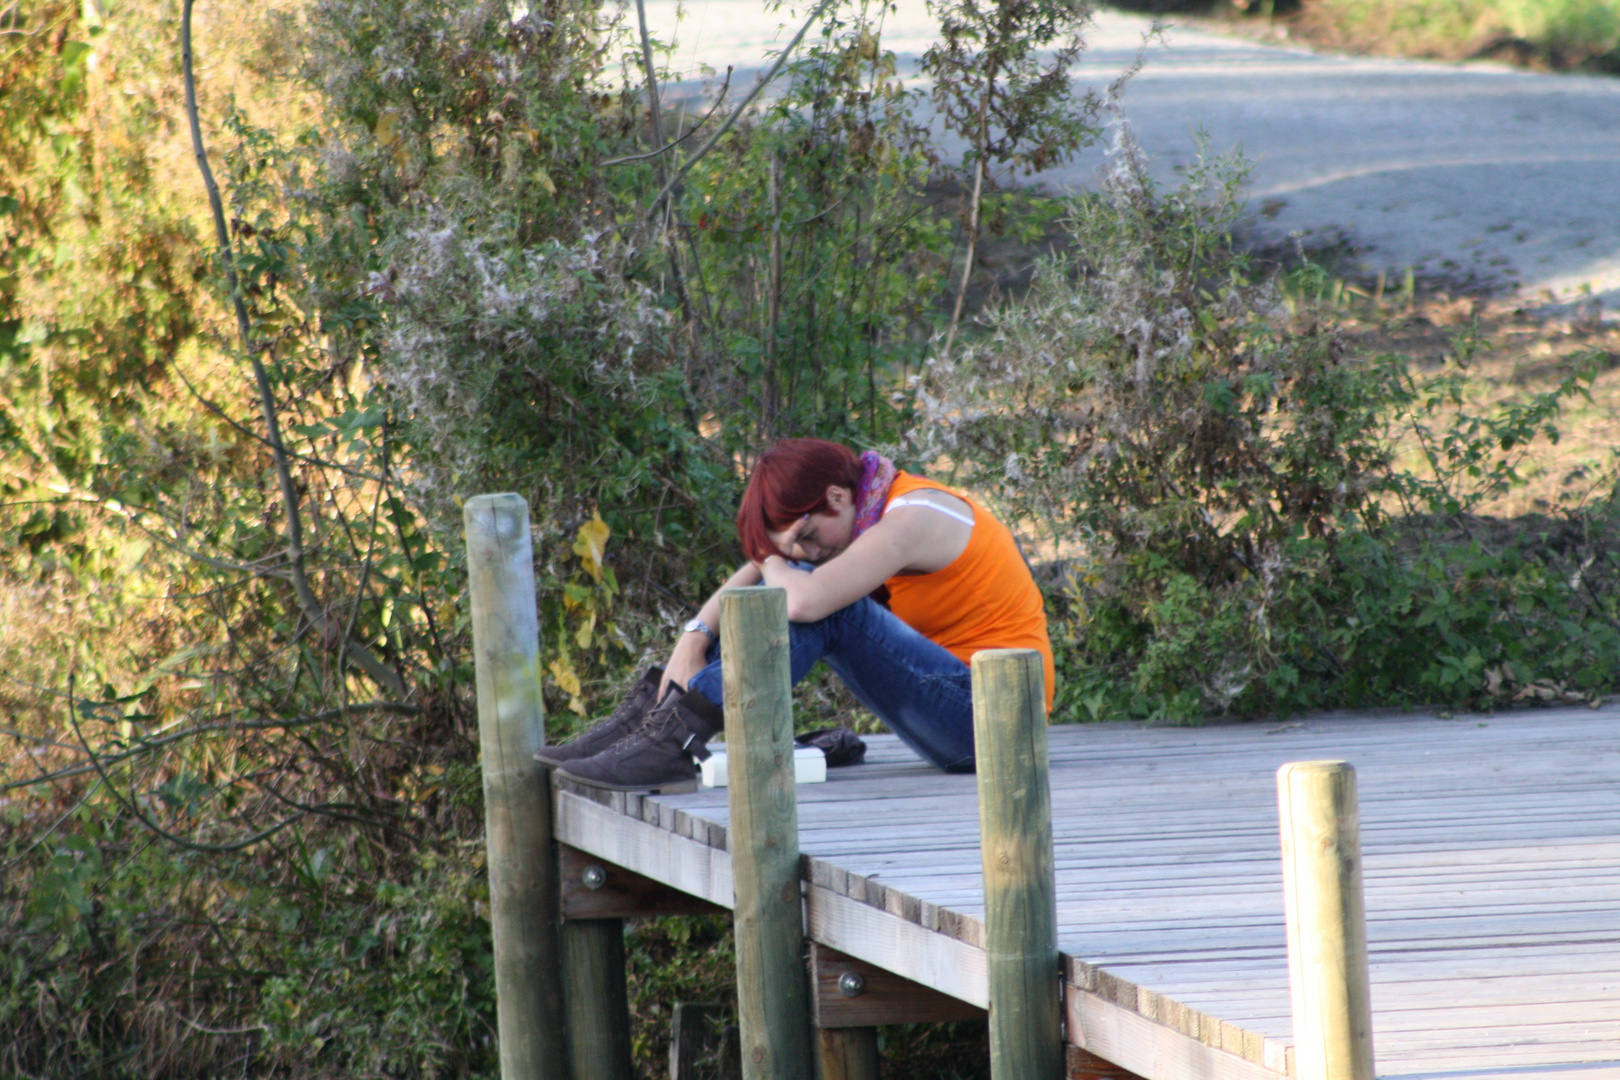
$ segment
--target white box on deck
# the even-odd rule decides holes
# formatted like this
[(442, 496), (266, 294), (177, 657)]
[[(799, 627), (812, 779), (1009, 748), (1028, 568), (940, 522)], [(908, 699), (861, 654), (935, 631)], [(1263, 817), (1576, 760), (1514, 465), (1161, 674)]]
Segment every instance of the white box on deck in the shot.
[[(823, 751), (815, 747), (795, 748), (794, 757), (795, 782), (801, 784), (825, 782), (827, 773), (826, 757)], [(710, 757), (701, 763), (701, 784), (706, 787), (722, 787), (728, 785), (727, 759), (725, 750), (720, 749), (712, 752)]]

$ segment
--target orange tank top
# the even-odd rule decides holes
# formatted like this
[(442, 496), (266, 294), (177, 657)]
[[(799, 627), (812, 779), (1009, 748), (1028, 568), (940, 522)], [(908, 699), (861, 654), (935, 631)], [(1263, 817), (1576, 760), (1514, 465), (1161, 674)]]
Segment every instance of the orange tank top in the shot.
[(890, 610), (910, 626), (968, 664), (976, 651), (993, 648), (1034, 648), (1042, 654), (1044, 667), (1047, 712), (1051, 711), (1055, 689), (1055, 670), (1042, 597), (1009, 529), (972, 498), (934, 482), (902, 472), (897, 473), (889, 491), (888, 502), (922, 488), (943, 491), (967, 502), (972, 507), (974, 521), (968, 546), (949, 566), (927, 574), (897, 575), (886, 580)]

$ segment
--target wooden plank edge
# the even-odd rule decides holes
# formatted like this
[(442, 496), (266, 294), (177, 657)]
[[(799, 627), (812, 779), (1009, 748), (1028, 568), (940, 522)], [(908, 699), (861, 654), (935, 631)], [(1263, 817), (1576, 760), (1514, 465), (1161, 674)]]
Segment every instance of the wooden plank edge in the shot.
[[(1288, 1074), (1166, 1025), (1150, 1019), (1133, 1009), (1064, 981), (1064, 1006), (1068, 1042), (1149, 1080), (1185, 1080), (1190, 1076), (1203, 1080), (1286, 1080)], [(1230, 1026), (1215, 1022), (1216, 1030)]]
[[(1070, 1043), (1150, 1080), (1181, 1080), (1192, 1074), (1207, 1080), (1281, 1080), (1292, 1072), (1291, 1047), (1203, 1014), (1085, 962), (1064, 957), (1063, 972)], [(818, 870), (815, 860), (807, 860), (807, 926), (811, 939), (983, 1009), (989, 1007), (985, 952), (974, 940), (980, 921), (938, 908), (939, 930), (920, 925), (915, 902), (905, 903), (874, 881), (861, 899), (845, 895), (815, 881), (835, 879), (830, 868)], [(600, 800), (565, 788), (556, 792), (555, 834), (558, 840), (725, 908), (734, 907), (730, 857), (724, 850), (665, 827), (677, 822), (644, 812), (641, 799)], [(855, 893), (854, 880), (844, 884)]]
[(570, 790), (557, 791), (554, 825), (555, 839), (644, 876), (727, 909), (735, 907), (730, 854), (641, 819), (638, 805), (636, 817)]
[(838, 894), (830, 889), (812, 884), (807, 895), (807, 936), (820, 943), (982, 1009), (988, 1009), (988, 981), (985, 951), (861, 900)]
[[(1120, 1060), (1081, 1041), (1082, 1029), (1074, 1027), (1073, 1000), (1079, 994), (1095, 1000), (1094, 1014), (1102, 1007), (1133, 1015), (1154, 1026), (1204, 1048), (1233, 1057), (1262, 1070), (1261, 1076), (1289, 1076), (1293, 1071), (1292, 1046), (1203, 1013), (1169, 997), (1137, 985), (1094, 964), (1066, 955), (1061, 960), (1067, 1013), (1071, 1014), (1071, 1042), (1139, 1073), (1132, 1062)], [(1161, 1036), (1132, 1022), (1130, 1027), (1144, 1038)], [(1153, 1080), (1153, 1073), (1141, 1073)]]

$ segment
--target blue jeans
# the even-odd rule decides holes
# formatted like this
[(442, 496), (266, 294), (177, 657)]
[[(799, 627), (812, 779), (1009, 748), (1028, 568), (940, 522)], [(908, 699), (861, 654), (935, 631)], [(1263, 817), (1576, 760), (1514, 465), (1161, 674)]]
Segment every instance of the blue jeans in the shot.
[[(796, 685), (821, 659), (846, 682), (859, 700), (920, 756), (947, 772), (971, 772), (975, 768), (970, 666), (901, 621), (897, 616), (870, 598), (864, 598), (814, 623), (789, 623), (791, 681)], [(709, 648), (709, 664), (689, 681), (688, 689), (697, 690), (714, 703), (723, 703), (723, 678), (717, 642)]]

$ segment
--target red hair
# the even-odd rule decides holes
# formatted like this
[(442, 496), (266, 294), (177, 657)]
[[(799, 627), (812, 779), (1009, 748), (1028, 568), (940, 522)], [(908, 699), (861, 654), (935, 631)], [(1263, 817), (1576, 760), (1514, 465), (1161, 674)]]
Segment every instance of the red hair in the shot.
[(857, 453), (841, 444), (813, 438), (798, 438), (776, 442), (759, 456), (745, 489), (736, 519), (739, 540), (747, 558), (757, 562), (773, 554), (782, 554), (767, 533), (785, 529), (804, 516), (828, 510), (827, 488), (836, 485), (857, 492), (863, 469)]

